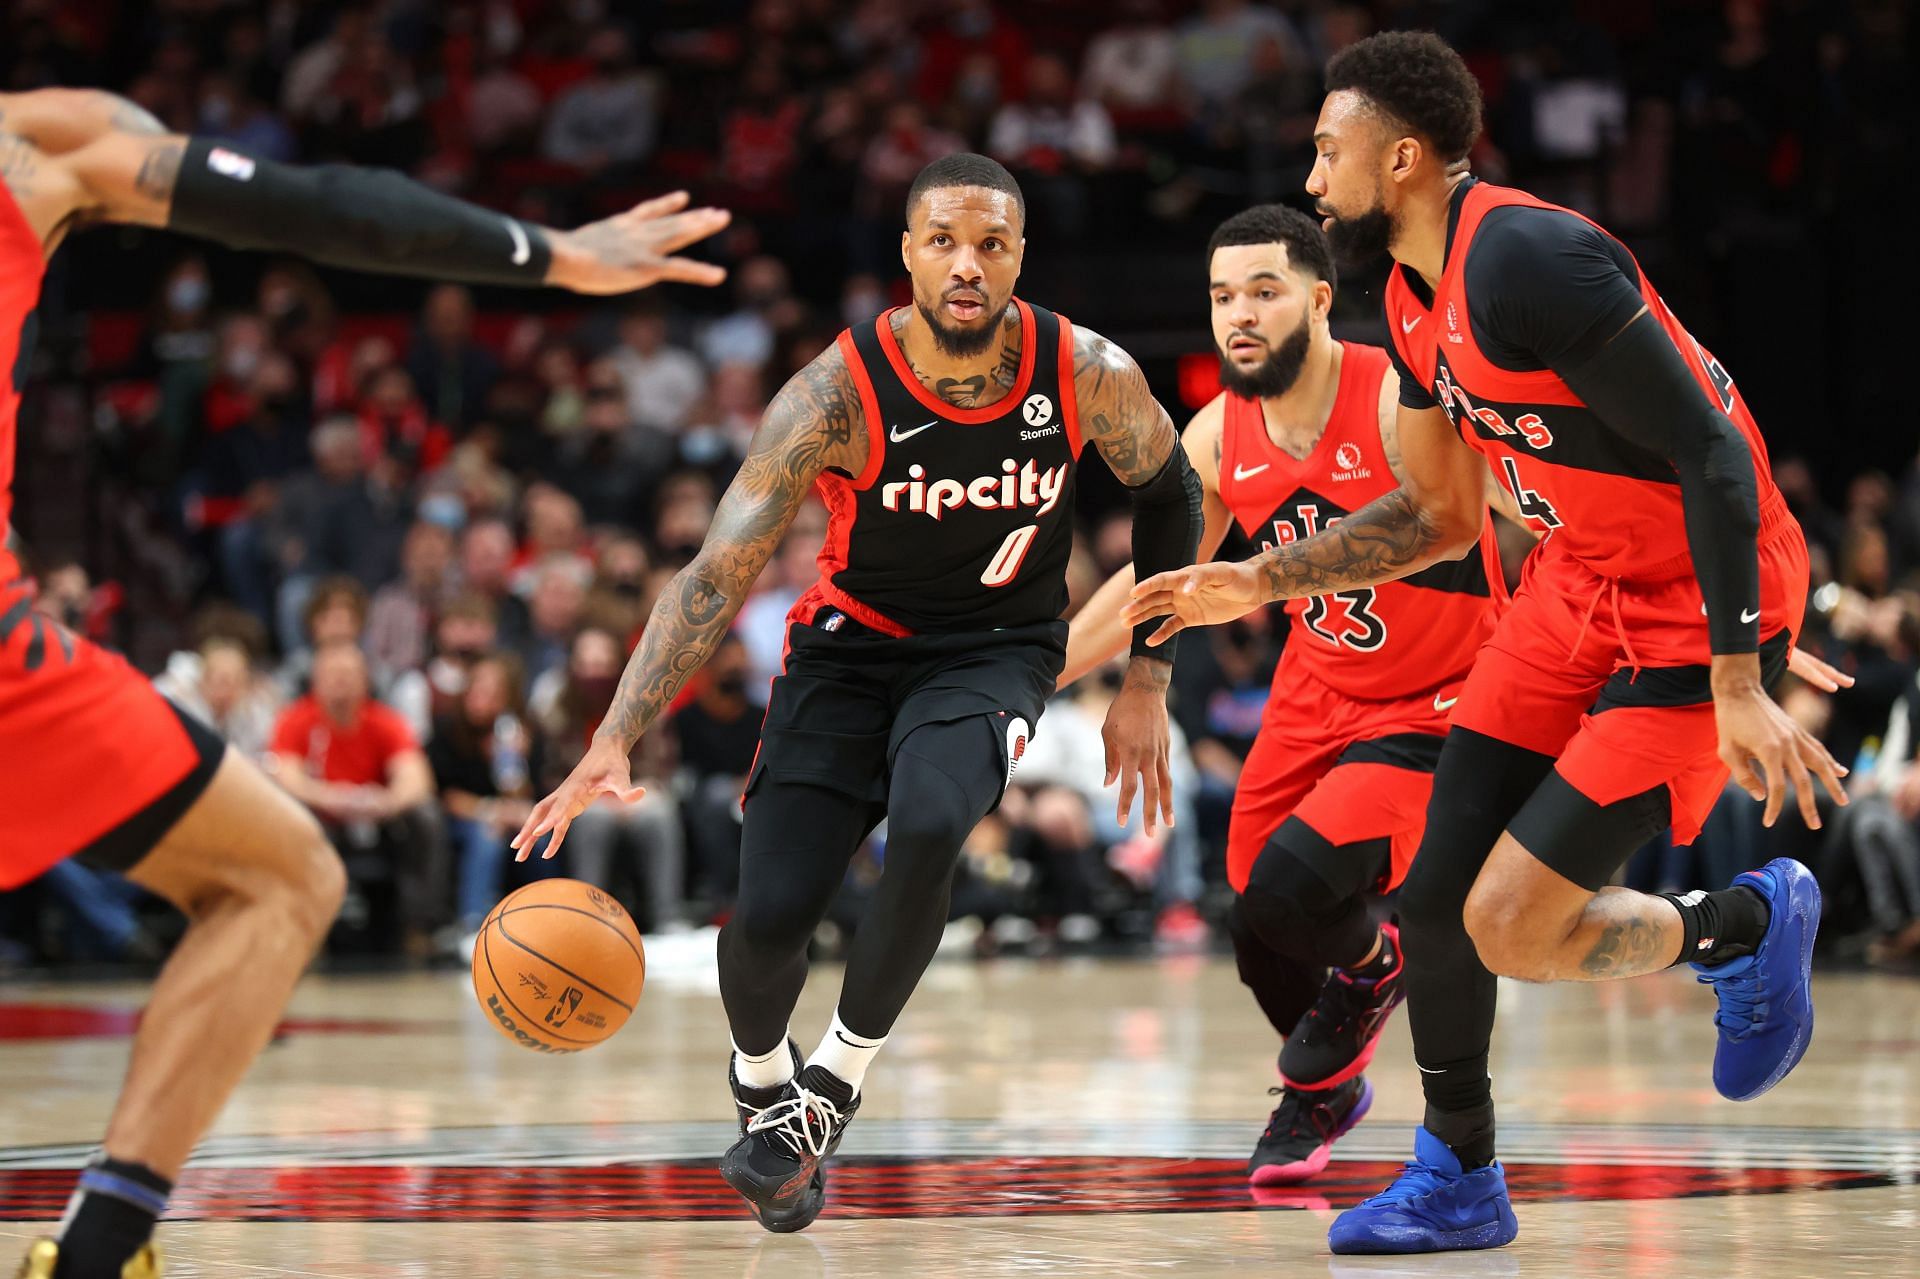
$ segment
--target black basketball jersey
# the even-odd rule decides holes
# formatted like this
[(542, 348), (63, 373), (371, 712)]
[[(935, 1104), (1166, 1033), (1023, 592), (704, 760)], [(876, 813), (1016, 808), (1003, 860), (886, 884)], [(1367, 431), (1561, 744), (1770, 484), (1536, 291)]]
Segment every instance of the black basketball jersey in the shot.
[(861, 394), (870, 450), (865, 472), (855, 478), (830, 470), (818, 482), (831, 519), (818, 561), (828, 599), (867, 626), (897, 634), (983, 631), (1056, 621), (1067, 604), (1066, 573), (1072, 538), (1073, 476), (1081, 441), (1073, 390), (1072, 330), (1065, 318), (1016, 300), (1023, 331), (1020, 367), (1012, 390), (990, 405), (971, 410), (943, 402), (919, 383), (893, 333), (889, 314), (840, 334), (839, 345)]

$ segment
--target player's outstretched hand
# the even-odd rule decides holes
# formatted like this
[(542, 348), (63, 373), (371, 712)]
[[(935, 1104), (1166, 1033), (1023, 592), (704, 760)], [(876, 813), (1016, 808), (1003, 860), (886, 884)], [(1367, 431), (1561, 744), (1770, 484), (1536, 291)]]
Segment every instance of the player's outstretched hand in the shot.
[(1170, 734), (1166, 697), (1172, 664), (1158, 659), (1135, 658), (1130, 664), (1125, 683), (1110, 705), (1102, 731), (1106, 765), (1105, 786), (1120, 782), (1116, 820), (1126, 827), (1136, 793), (1142, 793), (1145, 832), (1152, 836), (1160, 824), (1174, 825), (1170, 768)]
[(550, 860), (560, 849), (572, 821), (604, 793), (630, 804), (645, 795), (645, 788), (631, 783), (628, 751), (598, 738), (562, 785), (534, 807), (510, 845), (516, 852), (515, 861), (525, 861), (540, 837), (551, 830), (552, 836), (541, 856)]
[(703, 208), (687, 211), (688, 192), (678, 191), (644, 202), (627, 211), (571, 231), (548, 231), (552, 256), (546, 282), (581, 294), (604, 295), (627, 293), (664, 281), (709, 286), (723, 283), (726, 273), (720, 266), (672, 255), (725, 229), (732, 215), (725, 209)]
[(1788, 782), (1792, 783), (1803, 819), (1810, 829), (1821, 828), (1812, 778), (1817, 777), (1835, 803), (1843, 806), (1849, 801), (1840, 780), (1849, 771), (1838, 764), (1824, 746), (1782, 710), (1757, 683), (1730, 691), (1715, 690), (1714, 703), (1719, 736), (1719, 757), (1730, 767), (1734, 781), (1765, 806), (1762, 824), (1772, 827), (1783, 805)]
[(1135, 585), (1122, 611), (1123, 620), (1132, 626), (1159, 616), (1168, 619), (1148, 640), (1156, 646), (1187, 626), (1216, 624), (1237, 619), (1265, 603), (1257, 570), (1251, 562), (1211, 562), (1158, 574)]
[(1854, 685), (1855, 679), (1805, 650), (1796, 646), (1790, 654), (1787, 669), (1810, 686), (1830, 694)]

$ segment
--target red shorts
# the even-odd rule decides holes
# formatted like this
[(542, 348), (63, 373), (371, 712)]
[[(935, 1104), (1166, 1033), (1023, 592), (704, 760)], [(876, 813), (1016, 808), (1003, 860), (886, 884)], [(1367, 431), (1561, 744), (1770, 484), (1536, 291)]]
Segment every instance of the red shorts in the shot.
[(0, 890), (18, 887), (65, 858), (83, 853), (97, 863), (123, 869), (131, 865), (161, 838), (210, 781), (224, 748), (217, 737), (180, 713), (121, 657), (75, 636), (31, 609), (31, 595), (6, 555), (0, 553), (0, 813), (6, 814), (6, 836), (0, 840)]
[[(1562, 778), (1594, 803), (1604, 806), (1663, 785), (1669, 788), (1674, 842), (1691, 843), (1722, 791), (1729, 773), (1717, 756), (1718, 739), (1709, 683), (1711, 654), (1701, 592), (1689, 564), (1670, 575), (1623, 580), (1603, 577), (1556, 549), (1550, 537), (1528, 557), (1520, 587), (1477, 659), (1452, 719), (1455, 725), (1555, 758)], [(1810, 577), (1803, 533), (1781, 502), (1763, 512), (1759, 549), (1762, 656), (1767, 675), (1781, 671), (1801, 625)]]
[(1457, 682), (1406, 700), (1364, 701), (1337, 692), (1309, 676), (1277, 678), (1273, 697), (1238, 780), (1230, 820), (1227, 856), (1228, 880), (1237, 893), (1244, 890), (1255, 860), (1288, 816), (1297, 817), (1334, 846), (1385, 838), (1391, 840), (1391, 870), (1380, 890), (1389, 892), (1403, 880), (1423, 834), (1434, 769), (1448, 725), (1448, 708), (1461, 689)]

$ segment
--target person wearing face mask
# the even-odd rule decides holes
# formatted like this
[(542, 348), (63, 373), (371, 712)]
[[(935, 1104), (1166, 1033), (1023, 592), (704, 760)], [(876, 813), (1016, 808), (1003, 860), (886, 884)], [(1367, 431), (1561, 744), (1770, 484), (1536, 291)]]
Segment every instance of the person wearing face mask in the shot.
[(697, 693), (668, 719), (685, 785), (683, 805), (689, 835), (695, 899), (711, 903), (730, 902), (738, 882), (741, 823), (739, 799), (759, 741), (759, 729), (765, 714), (764, 685), (752, 681), (747, 647), (737, 635), (726, 638), (717, 649)]
[(452, 598), (439, 613), (433, 626), (433, 651), (420, 667), (405, 671), (394, 679), (388, 700), (421, 741), (430, 735), (432, 724), (451, 710), (466, 689), (471, 668), (481, 655), (495, 648), (499, 638), (494, 605), (486, 596), (469, 591)]
[[(447, 821), (447, 832), (455, 860), (455, 917), (461, 937), (471, 939), (502, 893), (504, 874), (512, 856), (506, 842), (526, 815), (538, 743), (528, 732), (517, 662), (507, 654), (483, 653), (472, 661), (465, 687), (452, 706), (436, 718), (427, 752)], [(532, 876), (546, 878), (561, 871), (557, 863), (548, 863)]]
[[(573, 877), (613, 892), (615, 860), (625, 854), (646, 899), (636, 915), (648, 932), (683, 931), (687, 926), (685, 892), (685, 844), (677, 803), (662, 779), (669, 773), (665, 734), (654, 734), (638, 746), (633, 776), (647, 778), (648, 793), (641, 801), (627, 805), (605, 795), (576, 816), (565, 846)], [(562, 680), (550, 684), (535, 700), (535, 712), (544, 733), (542, 785), (557, 785), (582, 758), (614, 698), (625, 649), (612, 633), (597, 627), (587, 627), (575, 637)]]

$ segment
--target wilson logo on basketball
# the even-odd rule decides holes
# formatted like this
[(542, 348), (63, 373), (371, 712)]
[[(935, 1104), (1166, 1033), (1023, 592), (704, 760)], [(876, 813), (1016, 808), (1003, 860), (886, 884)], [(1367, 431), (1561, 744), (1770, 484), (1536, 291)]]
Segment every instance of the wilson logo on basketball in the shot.
[(557, 1055), (570, 1054), (579, 1051), (574, 1048), (556, 1046), (539, 1039), (522, 1030), (508, 1014), (497, 995), (489, 995), (485, 1005), (502, 1030), (511, 1038), (521, 1045), (542, 1053)]

